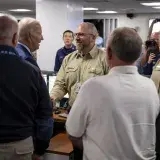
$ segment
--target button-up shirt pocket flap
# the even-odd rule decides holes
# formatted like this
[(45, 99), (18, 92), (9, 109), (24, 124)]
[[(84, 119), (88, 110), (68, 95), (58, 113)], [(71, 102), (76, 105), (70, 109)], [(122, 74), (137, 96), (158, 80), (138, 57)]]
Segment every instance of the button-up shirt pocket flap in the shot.
[(98, 75), (102, 72), (102, 69), (100, 68), (92, 68), (92, 66), (89, 70), (89, 73), (92, 73)]
[(78, 67), (76, 66), (72, 66), (74, 67), (67, 67), (66, 69), (66, 73), (72, 72), (76, 72), (78, 69)]

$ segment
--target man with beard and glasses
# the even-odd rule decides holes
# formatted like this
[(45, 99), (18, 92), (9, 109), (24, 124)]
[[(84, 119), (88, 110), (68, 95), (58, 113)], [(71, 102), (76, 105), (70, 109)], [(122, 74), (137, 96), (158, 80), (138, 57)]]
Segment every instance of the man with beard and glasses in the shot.
[(97, 30), (93, 23), (83, 22), (85, 23), (80, 24), (78, 28), (77, 33), (75, 33), (77, 51), (74, 52), (66, 56), (58, 73), (53, 88), (51, 92), (51, 98), (56, 101), (58, 101), (62, 99), (67, 92), (69, 95), (69, 104), (71, 107), (73, 103), (82, 84), (87, 80), (92, 77), (103, 75), (107, 74), (108, 70), (108, 68), (106, 65), (106, 60), (104, 51), (96, 47), (95, 43), (97, 32)]
[(58, 73), (50, 96), (55, 101), (60, 101), (68, 92), (69, 98), (69, 107), (72, 107), (72, 105), (75, 100), (81, 86), (85, 81), (92, 77), (103, 75), (107, 74), (108, 70), (108, 68), (106, 64), (105, 52), (97, 47), (95, 44), (96, 37), (97, 33), (97, 30), (93, 23), (84, 22), (79, 25), (78, 28), (77, 32), (75, 33), (76, 45), (77, 51), (74, 52), (66, 56)]

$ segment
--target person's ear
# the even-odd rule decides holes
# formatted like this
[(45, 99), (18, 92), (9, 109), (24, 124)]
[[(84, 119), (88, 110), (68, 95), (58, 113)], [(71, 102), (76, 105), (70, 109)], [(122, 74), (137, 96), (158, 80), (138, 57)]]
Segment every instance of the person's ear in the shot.
[(14, 47), (16, 47), (18, 42), (19, 36), (17, 32), (13, 34), (12, 43)]
[(74, 41), (74, 36), (72, 36), (72, 41)]
[(113, 55), (112, 56), (112, 51), (110, 47), (108, 46), (106, 50), (106, 52), (108, 60), (111, 60)]
[(30, 32), (28, 32), (28, 35), (27, 35), (29, 43), (33, 42), (32, 41), (32, 33)]
[(96, 40), (97, 36), (95, 35), (93, 35), (93, 39)]
[(96, 40), (96, 36), (94, 35), (90, 35), (90, 38), (92, 42), (95, 42)]

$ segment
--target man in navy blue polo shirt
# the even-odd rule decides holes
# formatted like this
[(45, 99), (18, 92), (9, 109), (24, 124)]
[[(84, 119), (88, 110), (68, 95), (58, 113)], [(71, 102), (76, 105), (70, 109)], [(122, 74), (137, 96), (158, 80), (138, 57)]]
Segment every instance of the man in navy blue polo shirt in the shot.
[(32, 160), (32, 155), (34, 150), (33, 160), (38, 160), (41, 155), (43, 155), (45, 151), (49, 144), (50, 139), (52, 135), (53, 129), (52, 106), (47, 88), (43, 78), (39, 69), (34, 65), (29, 62), (24, 60), (20, 57), (15, 49), (18, 39), (18, 27), (17, 20), (13, 16), (2, 14), (0, 14), (0, 160)]
[(66, 56), (70, 53), (74, 52), (76, 50), (76, 46), (74, 44), (73, 46), (74, 35), (72, 31), (71, 30), (67, 30), (65, 31), (64, 31), (63, 35), (63, 39), (65, 46), (59, 49), (56, 54), (54, 69), (54, 73), (55, 71), (56, 75), (59, 70), (62, 64), (63, 60), (65, 57)]

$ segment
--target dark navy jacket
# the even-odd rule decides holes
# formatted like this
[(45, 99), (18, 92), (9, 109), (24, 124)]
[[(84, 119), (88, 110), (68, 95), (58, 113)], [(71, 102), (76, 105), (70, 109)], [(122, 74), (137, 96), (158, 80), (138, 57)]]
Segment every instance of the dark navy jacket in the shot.
[(150, 63), (146, 63), (143, 67), (143, 74), (149, 76), (149, 78), (152, 74), (153, 68), (154, 66), (160, 58), (160, 52), (155, 58), (152, 63), (148, 64)]
[(72, 47), (68, 49), (64, 47), (58, 50), (56, 54), (55, 60), (54, 71), (56, 74), (58, 72), (62, 64), (63, 60), (65, 57), (66, 56), (70, 53), (74, 52), (76, 50), (76, 46), (72, 45)]
[(17, 47), (16, 45), (16, 50), (21, 58), (28, 61), (29, 62), (34, 65), (38, 67), (39, 69), (39, 67), (36, 61), (31, 54), (29, 50), (27, 50), (27, 48), (20, 43), (18, 43)]
[(37, 67), (26, 61), (21, 59), (18, 55), (13, 47), (5, 46), (0, 46), (0, 143), (7, 143), (22, 140), (28, 137), (32, 136), (34, 137), (35, 153), (42, 155), (47, 147), (48, 147), (50, 139), (52, 135), (53, 129), (52, 106), (47, 88), (43, 78), (40, 71)]

